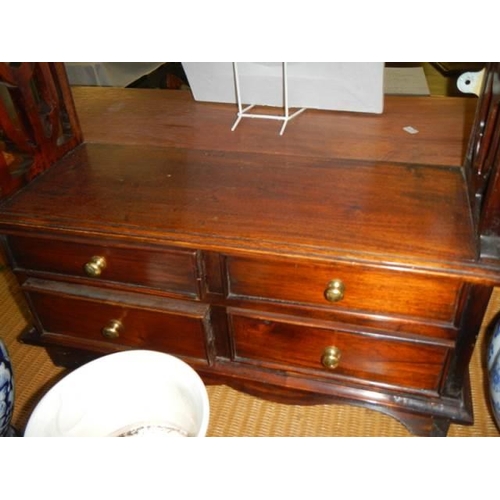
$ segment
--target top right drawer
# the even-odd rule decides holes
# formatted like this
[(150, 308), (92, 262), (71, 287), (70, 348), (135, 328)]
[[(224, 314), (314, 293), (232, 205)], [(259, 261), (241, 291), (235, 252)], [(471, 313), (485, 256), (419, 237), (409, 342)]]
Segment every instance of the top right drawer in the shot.
[(439, 277), (397, 269), (384, 269), (353, 264), (335, 263), (330, 264), (294, 261), (288, 259), (278, 260), (226, 256), (227, 297), (292, 303), (290, 304), (322, 306), (327, 308), (428, 319), (453, 323), (462, 285), (459, 279)]

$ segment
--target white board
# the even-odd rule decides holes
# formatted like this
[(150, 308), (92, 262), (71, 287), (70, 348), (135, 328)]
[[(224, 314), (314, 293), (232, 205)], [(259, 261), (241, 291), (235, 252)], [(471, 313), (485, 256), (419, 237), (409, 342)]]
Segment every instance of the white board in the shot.
[[(290, 107), (374, 113), (382, 113), (384, 96), (384, 62), (378, 62), (341, 62), (331, 63), (291, 62), (286, 64), (288, 69), (288, 102)], [(239, 62), (238, 67), (241, 96), (241, 100), (245, 104), (272, 106), (283, 106), (283, 64), (271, 62)], [(232, 62), (182, 62), (195, 101), (236, 103), (236, 96), (233, 66)]]

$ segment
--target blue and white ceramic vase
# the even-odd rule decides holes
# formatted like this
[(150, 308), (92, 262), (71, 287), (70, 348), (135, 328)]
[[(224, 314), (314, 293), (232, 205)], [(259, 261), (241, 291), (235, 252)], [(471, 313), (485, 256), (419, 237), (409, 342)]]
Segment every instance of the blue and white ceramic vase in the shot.
[(500, 428), (500, 320), (496, 325), (488, 346), (487, 363), (489, 378), (489, 384), (490, 398), (493, 411), (497, 424)]
[(0, 338), (0, 437), (9, 437), (17, 435), (14, 428), (10, 426), (14, 405), (14, 382), (11, 362), (6, 347)]

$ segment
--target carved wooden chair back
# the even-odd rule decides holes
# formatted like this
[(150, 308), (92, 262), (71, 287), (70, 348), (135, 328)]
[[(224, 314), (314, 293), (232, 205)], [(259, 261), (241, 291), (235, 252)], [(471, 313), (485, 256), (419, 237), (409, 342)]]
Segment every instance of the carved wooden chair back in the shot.
[(47, 168), (82, 141), (82, 135), (63, 63), (43, 63), (0, 63), (0, 197), (4, 197), (14, 192)]

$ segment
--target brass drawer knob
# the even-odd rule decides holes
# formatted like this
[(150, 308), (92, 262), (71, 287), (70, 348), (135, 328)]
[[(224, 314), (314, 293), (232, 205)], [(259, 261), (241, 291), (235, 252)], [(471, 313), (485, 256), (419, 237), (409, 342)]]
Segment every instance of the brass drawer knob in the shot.
[(102, 330), (102, 335), (105, 337), (109, 339), (114, 339), (118, 338), (120, 334), (123, 330), (123, 324), (118, 320), (111, 320)]
[(345, 291), (345, 286), (343, 282), (339, 279), (334, 279), (328, 283), (327, 287), (324, 293), (325, 298), (330, 302), (337, 302), (343, 299)]
[(341, 356), (341, 350), (334, 346), (329, 346), (324, 349), (321, 359), (321, 362), (324, 367), (330, 369), (335, 369), (339, 365)]
[(85, 264), (84, 269), (85, 273), (90, 277), (99, 277), (106, 266), (106, 261), (104, 257), (100, 256), (93, 256), (90, 261)]

